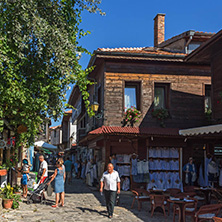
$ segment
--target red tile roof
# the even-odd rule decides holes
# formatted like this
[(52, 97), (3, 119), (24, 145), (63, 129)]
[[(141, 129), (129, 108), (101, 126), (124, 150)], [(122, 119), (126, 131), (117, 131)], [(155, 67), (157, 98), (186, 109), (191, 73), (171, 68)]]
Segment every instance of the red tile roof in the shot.
[(69, 114), (72, 113), (72, 108), (71, 110), (65, 111), (65, 114)]
[(58, 125), (56, 126), (51, 127), (48, 129), (53, 130), (61, 127), (61, 125)]
[(173, 43), (173, 42), (183, 38), (189, 36), (191, 31), (194, 31), (194, 37), (201, 39), (205, 38), (204, 39), (210, 38), (216, 33), (208, 32), (203, 32), (199, 31), (189, 30), (190, 31), (186, 31), (182, 33), (172, 37), (159, 44), (159, 47), (164, 47), (168, 45), (169, 44)]
[(136, 127), (129, 127), (111, 126), (103, 126), (101, 127), (96, 129), (90, 132), (89, 131), (89, 135), (96, 135), (107, 134), (112, 135), (125, 134), (131, 134), (148, 135), (155, 136), (153, 135), (171, 136), (179, 136), (179, 129), (175, 128), (156, 128), (152, 127), (148, 128)]
[(187, 54), (177, 52), (173, 52), (164, 50), (159, 48), (151, 47), (123, 47), (121, 48), (98, 48), (97, 51), (106, 52), (113, 52), (130, 53), (147, 54), (164, 55), (185, 55)]

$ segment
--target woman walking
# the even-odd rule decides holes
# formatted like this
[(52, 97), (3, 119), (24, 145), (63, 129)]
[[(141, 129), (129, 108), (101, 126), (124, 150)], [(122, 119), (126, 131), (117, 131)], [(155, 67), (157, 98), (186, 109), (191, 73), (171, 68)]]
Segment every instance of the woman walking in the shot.
[(63, 159), (62, 161), (61, 159), (56, 162), (56, 166), (57, 168), (51, 178), (50, 183), (49, 181), (48, 186), (55, 178), (55, 186), (56, 200), (56, 204), (54, 205), (51, 206), (55, 208), (58, 207), (60, 204), (60, 206), (64, 206), (64, 197), (65, 195), (64, 190), (65, 176), (66, 178), (65, 170), (63, 166)]

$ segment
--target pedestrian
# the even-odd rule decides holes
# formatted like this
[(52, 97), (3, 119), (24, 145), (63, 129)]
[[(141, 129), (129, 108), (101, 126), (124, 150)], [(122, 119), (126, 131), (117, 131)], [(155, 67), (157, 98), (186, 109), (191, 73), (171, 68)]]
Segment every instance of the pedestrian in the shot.
[(213, 159), (209, 162), (208, 167), (208, 180), (212, 188), (213, 186), (214, 188), (214, 183), (217, 182), (217, 178), (219, 174), (218, 166), (214, 157), (211, 158)]
[(27, 194), (28, 190), (27, 185), (29, 178), (29, 174), (30, 168), (28, 164), (28, 160), (27, 159), (23, 159), (22, 164), (22, 176), (21, 183), (23, 191), (23, 197), (26, 198), (27, 198)]
[(64, 163), (65, 168), (66, 176), (67, 179), (69, 184), (71, 183), (71, 178), (72, 164), (73, 166), (72, 162), (71, 162), (69, 157), (67, 157), (65, 162)]
[(109, 163), (107, 167), (107, 171), (104, 172), (101, 179), (100, 189), (101, 195), (103, 192), (103, 188), (105, 197), (107, 210), (108, 212), (108, 217), (111, 219), (113, 217), (113, 213), (116, 200), (117, 194), (120, 194), (120, 178), (118, 172), (114, 170), (114, 167), (112, 163)]
[(193, 186), (194, 182), (195, 182), (197, 177), (196, 172), (196, 168), (194, 163), (193, 162), (193, 158), (191, 157), (190, 156), (189, 161), (188, 163), (184, 165), (183, 170), (185, 173), (185, 183), (189, 186)]
[(42, 155), (39, 156), (40, 165), (38, 175), (40, 182), (40, 184), (44, 182), (44, 181), (48, 176), (48, 163), (44, 160), (44, 156)]
[(81, 158), (78, 162), (78, 171), (77, 178), (80, 179), (81, 178), (82, 164)]
[(55, 208), (59, 206), (59, 205), (63, 207), (64, 205), (64, 195), (65, 197), (64, 187), (66, 175), (63, 165), (63, 161), (60, 159), (61, 160), (57, 160), (56, 165), (57, 168), (55, 169), (54, 173), (51, 177), (51, 179), (49, 183), (46, 185), (49, 185), (55, 178), (55, 185), (56, 201), (55, 205), (53, 205), (51, 206)]
[(116, 154), (112, 154), (114, 155), (110, 156), (110, 161), (113, 165), (114, 166), (114, 170), (117, 170), (117, 161)]

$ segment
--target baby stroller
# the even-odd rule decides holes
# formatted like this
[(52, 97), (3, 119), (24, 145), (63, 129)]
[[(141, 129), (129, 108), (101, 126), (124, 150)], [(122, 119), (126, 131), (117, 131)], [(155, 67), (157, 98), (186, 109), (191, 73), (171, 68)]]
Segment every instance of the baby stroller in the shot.
[(49, 182), (50, 178), (46, 178), (43, 183), (40, 184), (40, 182), (38, 183), (36, 188), (34, 189), (35, 190), (30, 192), (30, 195), (27, 200), (27, 204), (30, 204), (34, 202), (39, 202), (41, 204), (45, 204), (46, 202), (46, 200), (45, 200), (43, 192), (47, 189), (48, 185), (46, 184)]

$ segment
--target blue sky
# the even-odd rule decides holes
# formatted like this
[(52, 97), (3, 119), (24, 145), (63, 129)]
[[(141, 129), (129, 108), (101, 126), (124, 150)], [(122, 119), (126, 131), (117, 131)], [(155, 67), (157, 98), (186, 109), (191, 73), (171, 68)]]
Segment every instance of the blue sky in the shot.
[[(85, 11), (82, 16), (83, 20), (81, 27), (85, 30), (89, 30), (91, 34), (81, 39), (80, 43), (91, 52), (100, 47), (134, 47), (153, 46), (153, 26), (154, 24), (153, 19), (157, 13), (166, 13), (165, 24), (165, 35), (166, 39), (170, 38), (173, 36), (188, 30), (192, 30), (208, 32), (218, 32), (222, 27), (222, 14), (221, 12), (222, 4), (221, 0), (208, 1), (204, 0), (189, 0), (185, 1), (175, 0), (160, 0), (156, 1), (152, 0), (102, 0), (101, 8), (106, 14), (106, 16), (101, 16), (98, 14), (91, 14)], [(81, 58), (80, 62), (84, 69), (86, 67), (90, 58), (86, 55)], [(56, 122), (52, 121), (53, 126), (58, 125), (60, 121)], [(71, 91), (70, 89), (67, 93), (67, 99), (68, 99)]]

